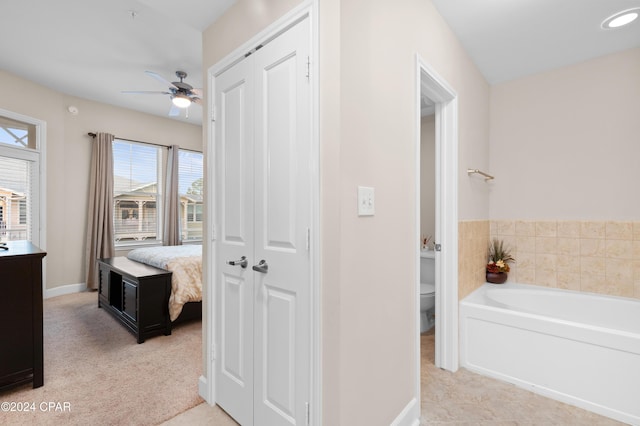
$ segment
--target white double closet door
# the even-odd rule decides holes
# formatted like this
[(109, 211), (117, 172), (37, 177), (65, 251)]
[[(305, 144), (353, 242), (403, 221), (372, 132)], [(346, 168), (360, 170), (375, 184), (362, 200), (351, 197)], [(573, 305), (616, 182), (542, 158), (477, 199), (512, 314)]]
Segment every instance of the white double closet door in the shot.
[(215, 78), (216, 227), (217, 231), (216, 288), (216, 402), (242, 425), (303, 425), (307, 422), (310, 387), (310, 246), (311, 204), (310, 135), (309, 26), (305, 18)]

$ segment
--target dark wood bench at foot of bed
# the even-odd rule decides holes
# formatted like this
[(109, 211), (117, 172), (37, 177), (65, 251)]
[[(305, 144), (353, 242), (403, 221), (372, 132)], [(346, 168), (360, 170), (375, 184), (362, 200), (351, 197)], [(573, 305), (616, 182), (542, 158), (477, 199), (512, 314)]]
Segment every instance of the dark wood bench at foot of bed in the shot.
[[(147, 337), (163, 334), (170, 335), (172, 330), (172, 323), (169, 316), (168, 305), (171, 289), (171, 272), (166, 270), (136, 262), (124, 257), (115, 257), (104, 259), (98, 259), (99, 269), (99, 287), (98, 306), (108, 312), (136, 336), (138, 343), (143, 343)], [(201, 318), (201, 302), (186, 303), (181, 314), (174, 323), (192, 319)]]

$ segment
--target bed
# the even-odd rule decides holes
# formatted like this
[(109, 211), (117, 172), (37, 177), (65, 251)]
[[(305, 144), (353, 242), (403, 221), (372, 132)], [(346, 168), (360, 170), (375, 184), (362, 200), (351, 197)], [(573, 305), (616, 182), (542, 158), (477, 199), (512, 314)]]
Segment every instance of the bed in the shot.
[(170, 320), (174, 322), (196, 318), (201, 318), (202, 282), (202, 245), (181, 245), (179, 246), (169, 246), (138, 248), (130, 251), (127, 256), (130, 260), (167, 270), (172, 272), (171, 283), (171, 292), (169, 300), (169, 310)]

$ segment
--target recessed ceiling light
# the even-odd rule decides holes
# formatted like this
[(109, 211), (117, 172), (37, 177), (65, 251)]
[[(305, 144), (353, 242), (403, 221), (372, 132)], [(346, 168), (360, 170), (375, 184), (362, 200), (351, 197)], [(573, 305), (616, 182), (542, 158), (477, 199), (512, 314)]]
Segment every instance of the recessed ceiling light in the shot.
[(602, 22), (601, 27), (604, 29), (613, 29), (621, 27), (630, 23), (637, 19), (640, 14), (640, 8), (635, 8), (619, 12), (609, 17)]

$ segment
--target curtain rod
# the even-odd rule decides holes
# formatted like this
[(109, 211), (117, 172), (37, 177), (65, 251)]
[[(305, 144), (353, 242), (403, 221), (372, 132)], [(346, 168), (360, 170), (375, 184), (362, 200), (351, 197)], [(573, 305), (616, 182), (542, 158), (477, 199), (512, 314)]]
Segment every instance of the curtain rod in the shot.
[[(128, 139), (120, 139), (123, 140), (143, 144), (152, 145), (165, 148), (169, 148), (169, 146), (155, 143), (139, 141)], [(180, 150), (194, 152), (198, 153), (202, 153), (202, 151), (197, 151), (192, 149), (180, 148)], [(90, 132), (86, 134), (94, 139), (98, 135), (94, 132)], [(120, 138), (114, 137), (118, 140)]]

